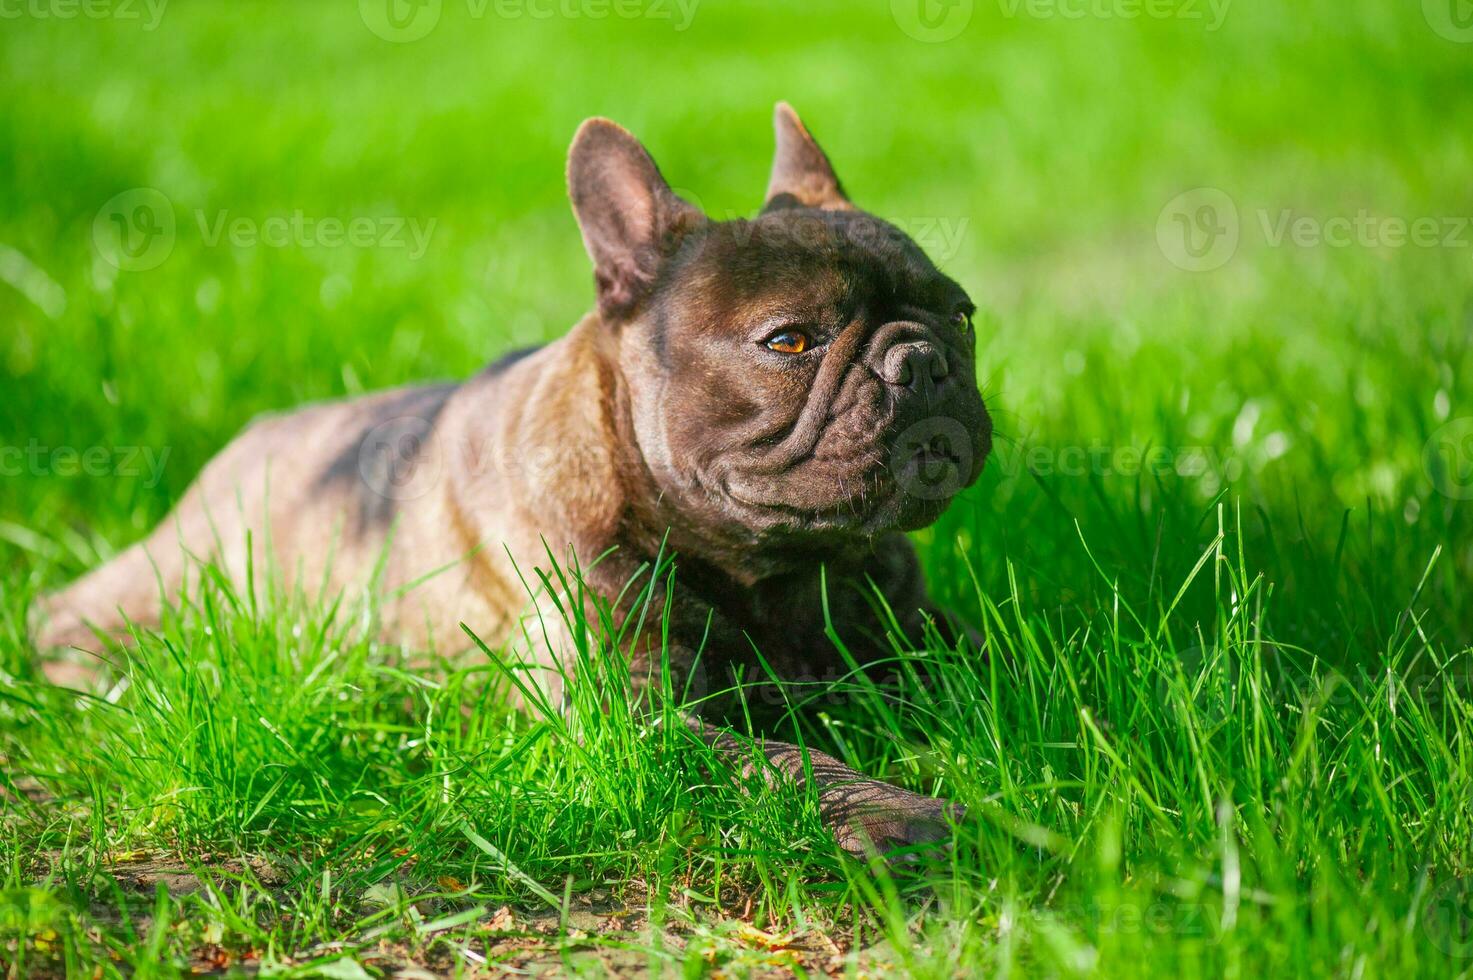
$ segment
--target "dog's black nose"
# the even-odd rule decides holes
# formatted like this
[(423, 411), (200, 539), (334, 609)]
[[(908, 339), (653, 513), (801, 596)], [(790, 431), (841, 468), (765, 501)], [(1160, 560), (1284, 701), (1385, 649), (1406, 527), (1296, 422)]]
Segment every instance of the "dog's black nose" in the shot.
[(928, 397), (946, 383), (951, 373), (951, 366), (942, 345), (934, 333), (921, 323), (902, 320), (888, 323), (879, 328), (872, 338), (864, 358), (866, 364), (877, 377), (889, 385)]
[(893, 345), (885, 354), (882, 361), (881, 375), (886, 382), (918, 390), (941, 383), (949, 375), (949, 365), (943, 351), (929, 341), (919, 340)]

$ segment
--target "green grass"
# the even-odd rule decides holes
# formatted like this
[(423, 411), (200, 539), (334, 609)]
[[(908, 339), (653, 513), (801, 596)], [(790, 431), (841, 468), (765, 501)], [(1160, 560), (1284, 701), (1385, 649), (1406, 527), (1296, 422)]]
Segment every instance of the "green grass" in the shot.
[[(740, 973), (787, 969), (1050, 975), (1467, 975), (1473, 972), (1473, 390), (1473, 230), (1433, 246), (1275, 244), (1280, 215), (1414, 220), (1473, 216), (1473, 47), (1439, 36), (1416, 3), (1237, 1), (1215, 32), (1193, 19), (1007, 16), (1012, 4), (980, 2), (960, 37), (931, 45), (906, 35), (884, 2), (700, 3), (687, 30), (657, 19), (499, 18), (452, 0), (427, 38), (390, 44), (368, 31), (353, 4), (177, 3), (158, 22), (23, 15), (0, 25), (0, 795), (0, 958), (12, 975), (168, 973), (209, 966), (351, 976), (416, 964), (444, 973), (494, 963)], [(950, 856), (919, 879), (897, 880), (839, 855), (801, 792), (744, 793), (677, 726), (645, 724), (618, 709), (618, 658), (590, 649), (570, 715), (503, 708), (507, 676), (492, 656), (462, 669), (424, 673), (359, 634), (364, 609), (279, 594), (260, 608), (214, 580), (136, 650), (127, 684), (105, 699), (74, 700), (37, 683), (23, 625), (28, 601), (135, 540), (167, 511), (205, 461), (256, 413), (422, 378), (466, 375), (505, 349), (559, 334), (591, 304), (591, 276), (562, 193), (563, 152), (581, 118), (609, 114), (644, 138), (672, 182), (717, 216), (754, 210), (767, 172), (771, 103), (783, 97), (806, 115), (857, 201), (915, 231), (981, 305), (979, 366), (1000, 439), (984, 479), (918, 540), (933, 587), (1008, 656), (928, 649), (930, 686), (796, 690), (784, 729), (866, 771), (970, 805)], [(311, 219), (412, 218), (431, 231), (425, 248), (210, 244), (220, 212), (258, 222), (299, 211)], [(1156, 237), (1168, 201), (1206, 185), (1234, 201), (1242, 240), (1230, 262), (1196, 273), (1172, 264)], [(161, 191), (178, 220), (171, 253), (155, 269), (119, 270), (94, 245), (94, 219), (114, 196), (140, 186)]]

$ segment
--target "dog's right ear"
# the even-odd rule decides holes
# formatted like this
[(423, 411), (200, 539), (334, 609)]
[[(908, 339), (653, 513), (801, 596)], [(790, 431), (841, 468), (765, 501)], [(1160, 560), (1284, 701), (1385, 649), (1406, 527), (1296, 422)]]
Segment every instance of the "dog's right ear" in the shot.
[(594, 118), (582, 124), (571, 145), (568, 166), (568, 184), (571, 201), (587, 250), (594, 264), (599, 310), (606, 318), (621, 319), (629, 317), (647, 296), (660, 267), (677, 246), (684, 233), (705, 220), (700, 210), (678, 197), (663, 178), (650, 155), (633, 135), (608, 119)]
[(774, 210), (792, 207), (803, 207), (827, 210), (854, 210), (827, 156), (792, 107), (787, 102), (778, 102), (774, 112), (776, 146), (773, 165), (764, 210)]

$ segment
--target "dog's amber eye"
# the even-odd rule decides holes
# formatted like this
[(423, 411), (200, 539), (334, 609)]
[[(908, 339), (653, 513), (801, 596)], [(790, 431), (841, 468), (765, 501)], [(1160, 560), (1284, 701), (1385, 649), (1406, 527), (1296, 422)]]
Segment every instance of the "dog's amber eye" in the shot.
[(952, 324), (958, 328), (967, 331), (972, 330), (972, 319), (971, 314), (965, 311), (958, 311), (952, 315), (951, 320)]
[(771, 337), (765, 342), (767, 347), (776, 352), (786, 354), (797, 354), (802, 353), (808, 349), (811, 343), (810, 338), (804, 332), (793, 330), (785, 330)]

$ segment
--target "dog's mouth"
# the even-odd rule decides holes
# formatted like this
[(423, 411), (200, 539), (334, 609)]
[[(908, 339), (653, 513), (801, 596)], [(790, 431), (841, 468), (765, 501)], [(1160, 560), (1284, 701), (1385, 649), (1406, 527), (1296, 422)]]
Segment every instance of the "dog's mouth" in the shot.
[[(815, 530), (831, 530), (872, 534), (894, 529), (911, 529), (929, 524), (972, 479), (969, 445), (961, 447), (946, 433), (925, 438), (877, 446), (859, 455), (868, 465), (849, 465), (819, 473), (802, 466), (782, 475), (756, 474), (735, 470), (724, 473), (719, 481), (720, 493), (753, 515)], [(815, 482), (824, 488), (815, 493)]]

